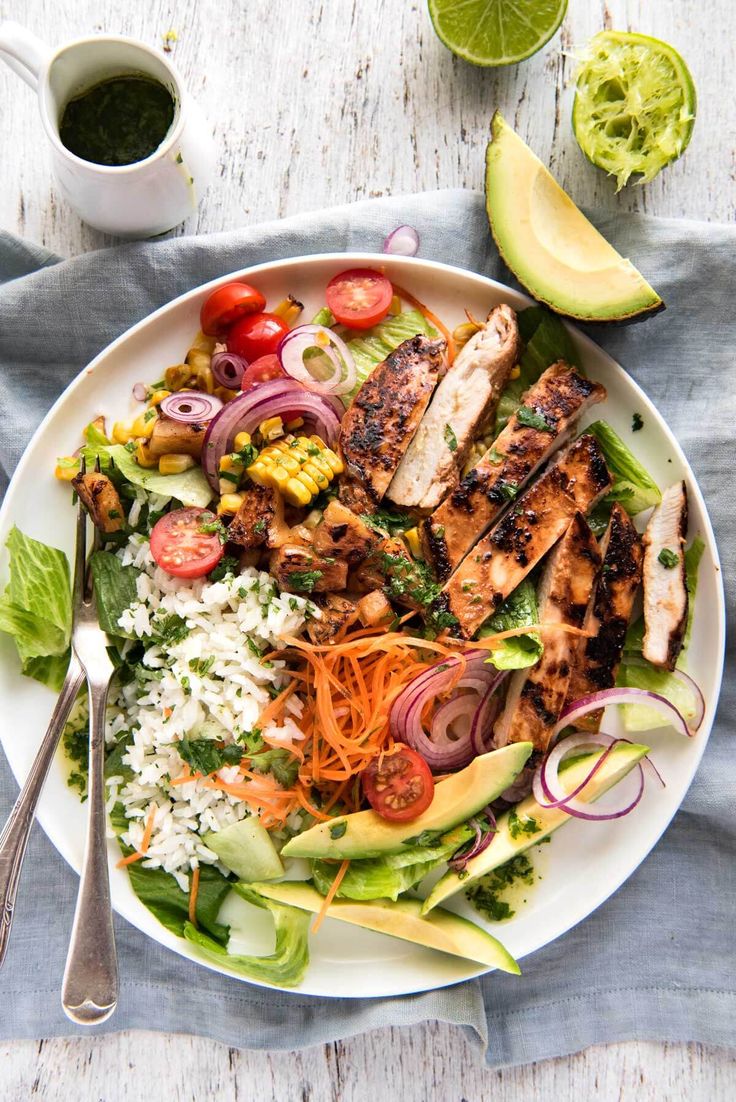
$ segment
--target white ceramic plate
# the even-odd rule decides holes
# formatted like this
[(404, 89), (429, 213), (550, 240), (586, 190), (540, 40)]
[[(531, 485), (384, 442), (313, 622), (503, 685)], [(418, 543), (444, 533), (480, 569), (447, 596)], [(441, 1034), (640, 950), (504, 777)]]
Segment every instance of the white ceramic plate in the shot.
[[(593, 409), (590, 419), (606, 418), (662, 486), (684, 477), (690, 493), (690, 538), (698, 532), (705, 541), (690, 654), (690, 670), (702, 688), (708, 705), (698, 737), (686, 740), (663, 728), (647, 737), (653, 758), (668, 784), (664, 791), (650, 785), (639, 807), (624, 819), (605, 823), (571, 822), (539, 854), (544, 873), (512, 920), (489, 926), (517, 959), (543, 947), (590, 914), (629, 877), (650, 851), (679, 807), (701, 758), (713, 719), (721, 679), (724, 643), (724, 602), (716, 546), (703, 499), (684, 455), (660, 415), (624, 370), (583, 334), (572, 333), (588, 374), (608, 387), (608, 402)], [(257, 285), (273, 304), (292, 291), (306, 304), (305, 319), (323, 305), (325, 284), (335, 273), (349, 267), (378, 264), (438, 313), (451, 328), (463, 319), (466, 306), (478, 317), (501, 300), (521, 309), (530, 303), (524, 295), (478, 275), (424, 260), (357, 254), (333, 254), (282, 261), (230, 274), (190, 292), (152, 314), (115, 341), (84, 370), (59, 399), (35, 435), (17, 469), (0, 515), (0, 546), (14, 523), (33, 537), (61, 547), (71, 556), (75, 512), (70, 506), (69, 489), (51, 477), (56, 457), (78, 447), (81, 428), (99, 412), (123, 420), (133, 408), (131, 389), (135, 381), (156, 379), (167, 365), (180, 361), (198, 327), (199, 308), (212, 287), (243, 277)], [(444, 986), (482, 973), (478, 965), (328, 919), (319, 934), (311, 939), (311, 962), (300, 992), (317, 995), (359, 997), (403, 994)], [(1, 742), (18, 782), (26, 777), (50, 714), (54, 700), (47, 689), (20, 675), (11, 641), (0, 635), (0, 712), (14, 721), (2, 723)], [(39, 808), (39, 821), (54, 846), (77, 872), (81, 866), (86, 812), (66, 783), (66, 770), (60, 760), (49, 777)], [(203, 963), (192, 946), (168, 932), (134, 896), (125, 871), (114, 867), (119, 854), (110, 843), (112, 902), (118, 912), (150, 937), (186, 957)], [(254, 909), (250, 933), (238, 943), (240, 951), (269, 952), (267, 937)], [(641, 412), (645, 428), (631, 438), (632, 411)], [(457, 910), (479, 919), (464, 902), (456, 902)]]

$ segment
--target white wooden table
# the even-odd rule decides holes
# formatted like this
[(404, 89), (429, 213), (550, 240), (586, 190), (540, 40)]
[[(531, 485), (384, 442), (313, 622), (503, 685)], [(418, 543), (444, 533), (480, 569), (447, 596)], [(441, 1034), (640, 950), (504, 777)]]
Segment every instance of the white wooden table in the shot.
[[(172, 56), (213, 124), (219, 148), (219, 174), (199, 210), (177, 233), (212, 232), (360, 198), (455, 186), (480, 189), (489, 116), (498, 105), (581, 205), (726, 221), (735, 215), (733, 31), (732, 0), (676, 3), (672, 0), (572, 0), (562, 31), (539, 55), (514, 69), (478, 70), (454, 59), (433, 35), (424, 0), (79, 0), (0, 0), (0, 19), (16, 18), (54, 45), (96, 31), (127, 34), (158, 46), (173, 29)], [(736, 1055), (699, 1046), (632, 1043), (595, 1048), (573, 1057), (501, 1072), (487, 1072), (460, 1030), (432, 1023), (406, 1030), (384, 1029), (350, 1041), (290, 1055), (241, 1052), (201, 1039), (150, 1033), (0, 1045), (0, 1098), (121, 1102), (150, 1098), (185, 1100), (257, 1098), (260, 1102), (302, 1100), (350, 1102), (399, 1097), (404, 1102), (551, 1099), (724, 1100), (736, 1097)], [(690, 62), (699, 96), (699, 118), (688, 154), (646, 188), (631, 188), (617, 196), (612, 183), (583, 159), (569, 125), (575, 50), (603, 27), (640, 30), (673, 42)], [(0, 65), (0, 225), (67, 256), (114, 242), (83, 225), (61, 201), (50, 180), (41, 129), (32, 93)]]

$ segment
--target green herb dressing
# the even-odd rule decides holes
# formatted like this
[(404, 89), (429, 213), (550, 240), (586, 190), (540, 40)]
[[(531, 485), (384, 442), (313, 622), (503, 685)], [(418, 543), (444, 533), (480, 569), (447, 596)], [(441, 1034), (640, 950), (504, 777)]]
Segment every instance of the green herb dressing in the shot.
[(122, 166), (138, 162), (150, 156), (162, 143), (174, 120), (175, 106), (171, 93), (159, 82), (142, 75), (128, 75), (111, 78), (96, 84), (67, 103), (62, 113), (59, 130), (62, 144), (74, 154), (89, 162), (110, 166)]

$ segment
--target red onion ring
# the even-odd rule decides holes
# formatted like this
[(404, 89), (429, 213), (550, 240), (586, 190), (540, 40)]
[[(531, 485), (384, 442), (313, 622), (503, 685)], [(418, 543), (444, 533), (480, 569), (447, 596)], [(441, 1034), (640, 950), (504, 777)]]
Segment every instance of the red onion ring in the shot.
[(146, 400), (148, 396), (148, 387), (142, 382), (137, 382), (132, 389), (133, 398), (138, 402), (142, 402)]
[(589, 694), (567, 705), (563, 710), (557, 723), (552, 732), (550, 741), (553, 742), (557, 736), (565, 727), (574, 725), (576, 721), (593, 711), (614, 704), (645, 704), (657, 710), (667, 717), (674, 728), (685, 737), (692, 737), (697, 729), (690, 729), (686, 721), (676, 707), (664, 697), (648, 690), (625, 687), (617, 687)]
[(244, 373), (248, 366), (248, 362), (241, 356), (227, 351), (221, 351), (213, 354), (211, 360), (211, 370), (218, 385), (236, 391), (240, 389)]
[(211, 422), (223, 408), (223, 403), (218, 397), (198, 391), (186, 390), (173, 393), (162, 400), (159, 406), (161, 413), (166, 417), (177, 422), (189, 424)]
[(407, 256), (414, 256), (418, 251), (420, 244), (420, 239), (416, 229), (408, 225), (401, 225), (391, 232), (385, 239), (382, 251), (389, 254)]
[[(297, 327), (285, 335), (278, 348), (278, 356), (284, 370), (288, 375), (316, 393), (336, 395), (347, 394), (353, 390), (357, 381), (357, 369), (347, 344), (336, 334), (324, 326), (313, 324), (306, 324)], [(327, 379), (320, 379), (314, 376), (305, 364), (304, 355), (309, 349), (318, 349), (332, 366), (332, 373)]]
[[(621, 818), (633, 810), (641, 800), (644, 789), (644, 773), (640, 763), (636, 764), (639, 771), (639, 787), (633, 798), (625, 806), (609, 812), (592, 812), (588, 803), (575, 799), (602, 766), (616, 745), (624, 741), (602, 732), (594, 733), (579, 732), (561, 740), (543, 760), (535, 773), (532, 788), (535, 799), (543, 808), (558, 808), (573, 817), (591, 821), (601, 821)], [(566, 792), (562, 786), (558, 773), (561, 762), (568, 753), (583, 746), (603, 747), (603, 752), (599, 756), (582, 782), (570, 792)]]
[(489, 806), (483, 814), (489, 819), (489, 829), (484, 832), (477, 818), (472, 818), (468, 823), (475, 829), (475, 837), (468, 848), (458, 854), (453, 855), (447, 865), (456, 872), (462, 872), (470, 860), (486, 850), (497, 834), (497, 822), (493, 812)]
[(491, 748), (492, 734), (491, 726), (498, 712), (500, 705), (499, 699), (495, 694), (507, 675), (509, 671), (494, 671), (493, 679), (488, 686), (486, 692), (479, 705), (471, 725), (470, 737), (475, 756), (488, 752)]
[(344, 409), (337, 399), (330, 400), (305, 389), (293, 380), (280, 378), (260, 383), (227, 403), (210, 423), (204, 440), (202, 454), (202, 467), (213, 489), (219, 490), (219, 463), (222, 456), (232, 451), (235, 435), (242, 431), (253, 433), (264, 419), (287, 414), (302, 416), (328, 446), (334, 446), (339, 433), (340, 419), (334, 405), (339, 404), (344, 414)]
[[(688, 726), (692, 732), (698, 732), (704, 717), (706, 705), (702, 691), (696, 681), (689, 675), (682, 670), (676, 669), (667, 673), (682, 684), (691, 692), (695, 705), (693, 719)], [(657, 669), (645, 660), (633, 657), (625, 660), (626, 665), (641, 668)]]

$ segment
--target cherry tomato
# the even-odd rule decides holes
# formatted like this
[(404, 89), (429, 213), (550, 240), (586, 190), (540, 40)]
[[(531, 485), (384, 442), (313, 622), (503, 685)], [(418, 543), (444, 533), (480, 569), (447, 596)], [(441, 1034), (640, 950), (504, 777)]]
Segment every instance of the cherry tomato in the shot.
[(337, 275), (328, 284), (326, 290), (326, 303), (338, 322), (353, 329), (368, 329), (384, 318), (389, 310), (393, 295), (392, 283), (380, 272), (367, 268), (348, 270)]
[(260, 357), (249, 364), (243, 376), (241, 387), (242, 391), (247, 391), (259, 383), (287, 376), (287, 374), (281, 365), (279, 358), (275, 353)]
[(206, 529), (216, 524), (217, 517), (210, 511), (194, 507), (175, 510), (160, 518), (152, 529), (150, 542), (151, 552), (157, 564), (168, 573), (176, 577), (191, 579), (202, 577), (211, 571), (223, 557), (224, 548), (217, 531), (211, 532)]
[(250, 363), (261, 357), (275, 353), (283, 337), (289, 332), (289, 328), (282, 318), (266, 311), (246, 316), (235, 322), (228, 331), (226, 341), (228, 351), (243, 357)]
[(246, 283), (230, 283), (213, 291), (202, 306), (200, 317), (201, 330), (208, 335), (218, 337), (224, 336), (231, 325), (243, 316), (258, 313), (264, 310), (266, 303), (265, 297), (256, 289)]
[(399, 750), (384, 757), (379, 768), (377, 758), (362, 773), (363, 791), (374, 811), (385, 819), (393, 821), (406, 821), (415, 819), (430, 806), (434, 793), (434, 782), (429, 766), (419, 753), (403, 745)]

